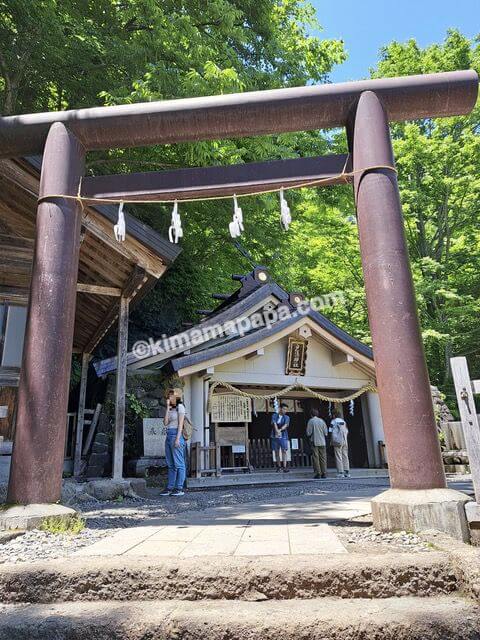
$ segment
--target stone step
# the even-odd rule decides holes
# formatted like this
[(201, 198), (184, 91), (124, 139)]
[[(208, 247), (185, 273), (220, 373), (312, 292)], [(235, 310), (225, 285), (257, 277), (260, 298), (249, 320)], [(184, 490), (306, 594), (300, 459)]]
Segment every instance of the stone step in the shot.
[(422, 554), (416, 553), (388, 555), (360, 555), (286, 556), (183, 558), (118, 556), (114, 557), (72, 558), (32, 564), (4, 565), (0, 567), (0, 603), (50, 603), (66, 601), (137, 600), (204, 600), (226, 599), (281, 600), (299, 598), (309, 599), (324, 597), (355, 598), (386, 598), (395, 596), (449, 594), (465, 586), (461, 584), (463, 572), (451, 564), (448, 554), (433, 551)]
[(226, 640), (300, 640), (471, 640), (480, 638), (480, 607), (460, 597), (442, 596), (420, 598), (410, 597), (379, 600), (342, 600), (335, 598), (257, 602), (235, 601), (192, 601), (72, 602), (50, 605), (0, 605), (0, 640), (73, 640), (113, 640), (141, 640), (157, 638), (164, 640)]

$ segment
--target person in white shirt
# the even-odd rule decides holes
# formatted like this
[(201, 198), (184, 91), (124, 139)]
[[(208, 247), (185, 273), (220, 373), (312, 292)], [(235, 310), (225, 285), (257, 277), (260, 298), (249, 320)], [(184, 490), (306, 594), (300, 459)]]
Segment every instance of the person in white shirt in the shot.
[(331, 422), (330, 433), (330, 437), (334, 450), (337, 473), (337, 477), (350, 477), (350, 470), (348, 450), (348, 428), (346, 423), (338, 411), (334, 411), (334, 416)]
[(185, 417), (185, 407), (181, 398), (177, 397), (173, 394), (170, 394), (167, 399), (166, 413), (164, 419), (164, 424), (166, 427), (166, 438), (165, 447), (166, 459), (168, 470), (168, 481), (167, 488), (160, 494), (163, 496), (183, 496), (186, 474), (185, 453), (186, 441), (183, 434), (183, 428)]

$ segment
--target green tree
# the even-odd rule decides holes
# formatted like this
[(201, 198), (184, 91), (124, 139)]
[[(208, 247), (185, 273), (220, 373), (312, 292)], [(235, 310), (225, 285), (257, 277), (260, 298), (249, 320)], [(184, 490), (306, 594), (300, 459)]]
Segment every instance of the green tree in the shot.
[[(469, 116), (392, 125), (393, 142), (399, 173), (399, 182), (410, 252), (412, 260), (427, 356), (432, 380), (442, 386), (450, 385), (449, 358), (453, 355), (470, 354), (473, 371), (480, 372), (478, 339), (480, 335), (477, 321), (480, 310), (480, 228), (478, 218), (480, 143), (480, 108), (478, 105)], [(472, 68), (480, 71), (480, 46), (452, 29), (442, 44), (437, 44), (421, 49), (413, 39), (403, 44), (394, 42), (383, 49), (378, 67), (373, 73), (374, 77), (445, 71)]]

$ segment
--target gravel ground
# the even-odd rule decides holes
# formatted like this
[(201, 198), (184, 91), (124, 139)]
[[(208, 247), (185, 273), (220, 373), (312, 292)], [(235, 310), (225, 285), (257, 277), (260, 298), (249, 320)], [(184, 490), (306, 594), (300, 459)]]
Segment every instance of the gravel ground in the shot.
[[(0, 544), (0, 563), (14, 563), (50, 559), (67, 556), (88, 545), (125, 527), (141, 525), (145, 519), (156, 517), (173, 517), (179, 514), (198, 511), (214, 507), (259, 502), (282, 498), (289, 501), (296, 496), (332, 494), (332, 499), (337, 492), (349, 492), (353, 497), (361, 490), (372, 490), (376, 493), (389, 487), (386, 478), (372, 478), (367, 480), (312, 481), (270, 486), (242, 487), (190, 491), (180, 498), (158, 496), (159, 489), (151, 489), (149, 499), (128, 499), (106, 503), (95, 501), (80, 504), (76, 507), (86, 520), (86, 527), (79, 535), (63, 535), (34, 530), (13, 539)], [(380, 534), (374, 530), (367, 516), (362, 519), (355, 519), (336, 523), (335, 530), (349, 551), (375, 553), (398, 551), (427, 551), (433, 547), (417, 536), (403, 532), (399, 534)]]
[(391, 533), (382, 533), (373, 528), (370, 514), (334, 524), (335, 532), (350, 553), (359, 553), (366, 554), (428, 552), (440, 549), (432, 542), (437, 535), (435, 531), (419, 534), (403, 531)]

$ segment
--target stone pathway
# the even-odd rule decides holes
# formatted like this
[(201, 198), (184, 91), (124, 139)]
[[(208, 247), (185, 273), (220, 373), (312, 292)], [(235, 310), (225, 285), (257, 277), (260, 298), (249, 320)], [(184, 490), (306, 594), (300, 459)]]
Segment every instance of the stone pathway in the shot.
[(111, 556), (124, 555), (147, 556), (176, 556), (181, 557), (227, 555), (234, 556), (257, 556), (347, 553), (346, 549), (329, 523), (369, 513), (371, 505), (361, 496), (305, 496), (296, 496), (295, 502), (276, 499), (253, 504), (236, 505), (210, 509), (181, 518), (169, 520), (155, 518), (145, 521), (142, 525), (125, 529), (86, 548), (80, 550), (74, 555), (89, 556)]

